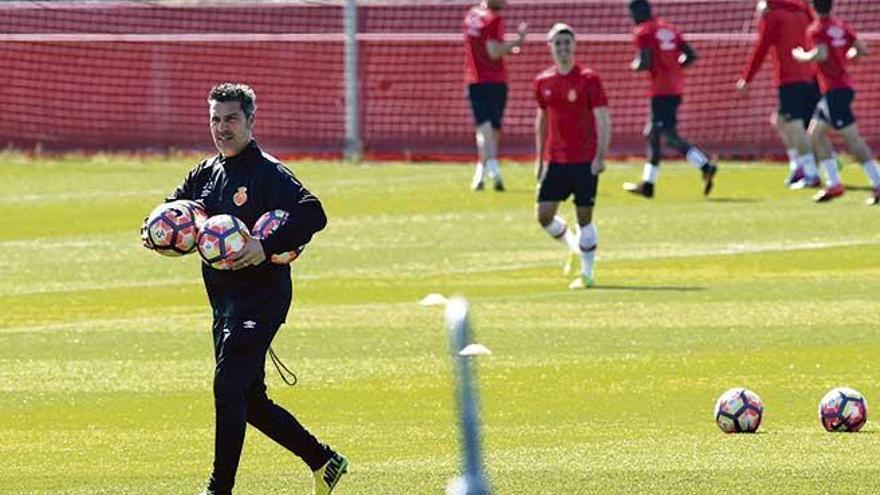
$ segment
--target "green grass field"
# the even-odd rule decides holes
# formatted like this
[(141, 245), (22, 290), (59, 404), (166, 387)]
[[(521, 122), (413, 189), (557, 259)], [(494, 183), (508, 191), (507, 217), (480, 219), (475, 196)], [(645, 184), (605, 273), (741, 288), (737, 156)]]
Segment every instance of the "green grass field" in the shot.
[[(495, 352), (479, 361), (487, 468), (493, 486), (500, 495), (566, 494), (880, 493), (880, 436), (873, 420), (858, 434), (825, 434), (816, 417), (817, 400), (832, 386), (847, 385), (880, 402), (880, 209), (863, 206), (866, 190), (854, 190), (832, 205), (813, 205), (808, 194), (783, 190), (781, 166), (730, 164), (723, 168), (714, 198), (700, 197), (698, 173), (682, 164), (666, 166), (653, 202), (626, 196), (619, 185), (641, 175), (638, 164), (614, 164), (602, 180), (596, 217), (601, 239), (597, 289), (572, 293), (560, 271), (565, 252), (534, 222), (531, 167), (506, 165), (509, 193), (469, 193), (470, 167), (447, 165), (351, 165), (293, 162), (292, 169), (323, 201), (331, 221), (295, 266), (296, 304), (274, 347), (301, 378), (297, 388), (283, 387), (273, 368), (266, 371), (272, 397), (295, 412), (317, 435), (351, 457), (353, 469), (337, 490), (340, 495), (439, 494), (458, 469), (458, 437), (442, 310), (416, 304), (428, 292), (468, 296), (478, 339)], [(213, 440), (211, 319), (195, 255), (180, 259), (162, 258), (139, 247), (138, 230), (142, 218), (175, 185), (198, 157), (149, 158), (106, 156), (35, 159), (9, 154), (0, 156), (0, 316), (0, 494), (196, 494), (210, 471)], [(249, 429), (236, 494), (309, 494), (312, 482), (307, 467), (253, 430)], [(762, 396), (767, 407), (760, 435), (723, 435), (713, 422), (712, 409), (717, 395), (732, 386), (747, 386)], [(865, 186), (862, 171), (850, 165), (842, 174), (849, 184)]]

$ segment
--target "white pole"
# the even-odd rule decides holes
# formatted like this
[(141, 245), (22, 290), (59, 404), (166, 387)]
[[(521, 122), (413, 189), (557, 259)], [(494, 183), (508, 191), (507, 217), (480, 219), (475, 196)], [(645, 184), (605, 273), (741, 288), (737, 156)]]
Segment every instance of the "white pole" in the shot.
[(482, 459), (478, 391), (474, 376), (473, 361), (474, 357), (461, 352), (472, 343), (471, 330), (468, 323), (468, 303), (462, 298), (453, 298), (448, 301), (445, 314), (451, 352), (456, 370), (457, 399), (459, 410), (461, 433), (461, 449), (464, 473), (447, 487), (447, 495), (490, 495), (490, 490), (484, 472)]
[(344, 152), (346, 160), (358, 162), (361, 158), (362, 150), (360, 132), (360, 105), (358, 49), (357, 41), (358, 25), (357, 0), (346, 0), (344, 15), (345, 47), (345, 148)]

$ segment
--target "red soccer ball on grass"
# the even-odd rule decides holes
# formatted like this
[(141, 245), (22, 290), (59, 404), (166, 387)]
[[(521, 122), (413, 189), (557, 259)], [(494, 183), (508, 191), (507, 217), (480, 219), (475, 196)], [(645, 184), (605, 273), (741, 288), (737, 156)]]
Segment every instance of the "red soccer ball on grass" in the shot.
[(819, 418), (824, 428), (830, 432), (857, 432), (863, 427), (867, 419), (868, 407), (866, 398), (858, 391), (847, 387), (839, 387), (831, 390), (821, 399), (818, 409)]

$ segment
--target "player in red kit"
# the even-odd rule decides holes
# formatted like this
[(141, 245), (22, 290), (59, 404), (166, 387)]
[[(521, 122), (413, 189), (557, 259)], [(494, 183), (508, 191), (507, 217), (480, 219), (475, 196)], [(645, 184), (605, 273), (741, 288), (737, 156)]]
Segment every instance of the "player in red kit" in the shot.
[(766, 55), (770, 53), (774, 68), (774, 85), (778, 88), (779, 106), (771, 119), (787, 149), (790, 161), (790, 171), (784, 183), (792, 188), (819, 187), (820, 183), (817, 166), (806, 131), (816, 105), (821, 97), (815, 81), (815, 68), (810, 64), (801, 64), (792, 57), (792, 48), (805, 45), (805, 31), (814, 18), (804, 0), (761, 0), (757, 7), (759, 18), (758, 39), (741, 78), (737, 83), (738, 90), (745, 92), (762, 64)]
[(809, 133), (816, 155), (827, 176), (826, 188), (816, 194), (813, 199), (818, 202), (829, 201), (844, 194), (845, 189), (840, 180), (837, 162), (832, 156), (832, 152), (827, 135), (832, 127), (841, 134), (848, 150), (860, 160), (873, 188), (873, 194), (867, 201), (871, 206), (880, 203), (880, 173), (872, 151), (860, 134), (851, 106), (855, 96), (852, 81), (846, 67), (847, 61), (859, 58), (867, 53), (866, 47), (847, 24), (831, 15), (834, 0), (813, 0), (813, 5), (819, 17), (807, 30), (808, 43), (812, 48), (808, 51), (800, 47), (793, 48), (792, 57), (805, 64), (818, 63), (819, 82), (823, 95), (810, 124)]
[(498, 146), (507, 96), (507, 74), (503, 57), (511, 53), (518, 52), (525, 39), (527, 25), (519, 24), (516, 41), (504, 42), (504, 27), (500, 12), (506, 6), (506, 0), (485, 0), (480, 4), (471, 8), (465, 17), (463, 25), (465, 40), (465, 79), (468, 86), (468, 94), (476, 125), (476, 141), (478, 153), (478, 161), (472, 183), (473, 190), (483, 190), (487, 174), (494, 182), (495, 191), (503, 191), (504, 187), (498, 163)]
[(640, 53), (630, 66), (635, 71), (648, 71), (650, 82), (650, 100), (651, 116), (645, 130), (645, 136), (648, 143), (648, 161), (645, 165), (642, 183), (625, 183), (623, 187), (627, 191), (649, 198), (653, 197), (662, 154), (661, 141), (665, 136), (667, 144), (677, 150), (695, 167), (702, 172), (704, 196), (711, 192), (717, 168), (700, 149), (687, 142), (677, 133), (677, 112), (682, 99), (684, 84), (683, 68), (696, 61), (696, 54), (675, 27), (663, 20), (654, 18), (648, 0), (631, 0), (629, 7), (635, 25), (634, 40)]
[[(589, 288), (595, 284), (594, 264), (598, 240), (597, 231), (592, 219), (596, 196), (599, 176), (605, 169), (604, 159), (611, 139), (611, 126), (606, 95), (598, 75), (589, 69), (578, 66), (574, 61), (575, 37), (573, 29), (565, 24), (555, 24), (547, 35), (555, 65), (538, 75), (534, 82), (534, 92), (538, 107), (536, 119), (536, 176), (539, 183), (537, 199), (537, 219), (547, 233), (565, 244), (570, 251), (581, 255), (581, 275), (570, 284), (571, 289)], [(580, 234), (573, 233), (561, 217), (556, 216), (560, 204), (573, 194)]]

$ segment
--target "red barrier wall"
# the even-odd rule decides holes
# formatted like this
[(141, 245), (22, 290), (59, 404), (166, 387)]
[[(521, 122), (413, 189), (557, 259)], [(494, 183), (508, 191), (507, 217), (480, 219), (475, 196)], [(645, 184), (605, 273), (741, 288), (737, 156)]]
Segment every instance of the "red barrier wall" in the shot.
[[(210, 148), (205, 97), (209, 86), (228, 79), (252, 84), (258, 94), (257, 137), (274, 152), (340, 152), (344, 133), (342, 10), (338, 5), (291, 4), (250, 6), (161, 7), (138, 3), (42, 4), (0, 3), (0, 62), (6, 70), (7, 90), (0, 104), (0, 143), (60, 150)], [(362, 131), (366, 151), (419, 154), (473, 154), (472, 122), (462, 79), (462, 44), (458, 30), (467, 2), (407, 3), (400, 5), (366, 4), (360, 8), (362, 109)], [(682, 134), (711, 152), (726, 155), (763, 155), (782, 151), (767, 121), (777, 101), (769, 82), (769, 60), (748, 97), (736, 95), (733, 86), (751, 47), (752, 0), (655, 0), (655, 12), (681, 26), (702, 58), (688, 73), (688, 88), (681, 114)], [(629, 40), (631, 26), (624, 3), (617, 0), (550, 1), (515, 1), (505, 13), (509, 31), (522, 19), (538, 34), (557, 20), (567, 20), (584, 36), (578, 47), (578, 60), (600, 72), (610, 98), (615, 130), (613, 149), (618, 153), (643, 153), (642, 129), (648, 112), (644, 77), (627, 70), (634, 51)], [(531, 93), (531, 78), (552, 62), (539, 35), (518, 56), (510, 58), (511, 92), (505, 123), (504, 151), (524, 155), (531, 152), (534, 109)], [(871, 143), (880, 143), (880, 79), (871, 59), (854, 69), (858, 95), (855, 110)], [(860, 0), (842, 4), (840, 13), (870, 40), (880, 31), (880, 1)]]

